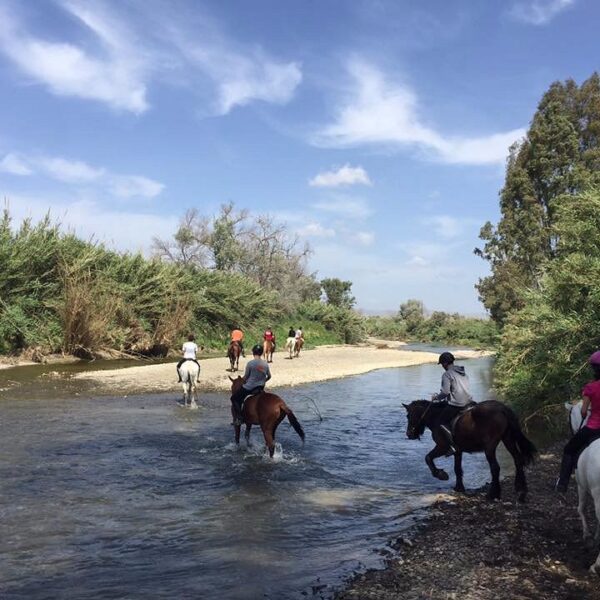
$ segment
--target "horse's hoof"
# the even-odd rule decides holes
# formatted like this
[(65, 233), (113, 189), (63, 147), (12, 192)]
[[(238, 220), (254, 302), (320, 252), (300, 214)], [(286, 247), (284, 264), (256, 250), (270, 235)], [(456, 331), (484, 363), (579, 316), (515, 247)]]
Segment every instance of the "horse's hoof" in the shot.
[(527, 493), (525, 492), (520, 492), (517, 497), (517, 501), (520, 503), (526, 503), (527, 497)]
[(441, 469), (436, 472), (435, 477), (439, 479), (439, 480), (446, 481), (449, 479), (449, 475), (442, 469)]
[(464, 487), (465, 486), (455, 486), (454, 489), (455, 492), (460, 493), (465, 493), (466, 491)]

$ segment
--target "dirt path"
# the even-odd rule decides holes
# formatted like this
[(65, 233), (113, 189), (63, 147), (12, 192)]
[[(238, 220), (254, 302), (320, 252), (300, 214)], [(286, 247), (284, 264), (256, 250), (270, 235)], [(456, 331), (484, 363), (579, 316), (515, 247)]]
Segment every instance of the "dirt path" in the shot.
[(576, 510), (576, 486), (572, 485), (565, 503), (561, 503), (551, 489), (556, 477), (562, 444), (559, 444), (540, 456), (536, 464), (527, 471), (530, 493), (530, 501), (524, 505), (515, 504), (511, 481), (503, 481), (504, 501), (487, 503), (482, 492), (438, 503), (429, 509), (429, 518), (423, 525), (390, 543), (399, 553), (399, 557), (390, 560), (386, 569), (357, 576), (344, 590), (336, 595), (336, 600), (378, 599), (385, 600), (600, 600), (600, 579), (586, 570), (597, 556), (598, 549), (586, 548), (582, 541), (580, 522)]
[[(272, 377), (270, 387), (292, 386), (307, 383), (340, 378), (351, 375), (355, 375), (382, 368), (400, 367), (437, 362), (438, 355), (428, 352), (414, 352), (400, 350), (401, 346), (396, 342), (386, 342), (382, 340), (373, 340), (370, 344), (361, 346), (321, 346), (311, 350), (303, 351), (300, 357), (290, 360), (284, 352), (277, 352), (271, 365)], [(175, 362), (166, 364), (137, 366), (113, 370), (93, 371), (76, 374), (76, 378), (90, 380), (107, 391), (122, 392), (162, 392), (178, 389), (175, 370)], [(228, 371), (230, 361), (224, 357), (201, 360), (201, 390), (229, 390), (231, 386), (228, 376), (234, 375)], [(476, 351), (462, 351), (456, 353), (457, 359), (478, 357), (487, 353)], [(243, 374), (247, 357), (240, 360), (240, 370), (237, 374)]]

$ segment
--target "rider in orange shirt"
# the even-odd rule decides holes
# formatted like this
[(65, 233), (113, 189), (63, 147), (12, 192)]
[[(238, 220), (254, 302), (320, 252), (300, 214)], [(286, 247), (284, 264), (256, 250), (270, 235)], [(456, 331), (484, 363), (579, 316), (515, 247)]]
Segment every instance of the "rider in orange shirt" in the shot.
[(230, 337), (231, 341), (236, 341), (239, 345), (241, 350), (242, 356), (246, 357), (245, 354), (243, 344), (244, 334), (242, 330), (239, 326), (235, 326), (231, 332)]

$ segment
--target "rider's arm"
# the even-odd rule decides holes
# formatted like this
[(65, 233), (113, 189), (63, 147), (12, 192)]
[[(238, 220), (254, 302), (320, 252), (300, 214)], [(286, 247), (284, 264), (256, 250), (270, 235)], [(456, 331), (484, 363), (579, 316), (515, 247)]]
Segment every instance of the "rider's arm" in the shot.
[(250, 376), (250, 365), (251, 364), (247, 363), (243, 377), (242, 376), (243, 383), (246, 383), (247, 381)]
[(437, 394), (436, 399), (437, 401), (441, 401), (446, 399), (450, 397), (451, 393), (451, 379), (448, 373), (446, 371), (442, 376), (440, 392)]
[(266, 375), (266, 381), (270, 380), (271, 378), (271, 374), (269, 366), (267, 364)]
[(587, 413), (591, 402), (591, 399), (587, 396), (583, 395), (583, 401), (582, 405), (581, 410), (582, 419), (585, 419), (587, 417)]

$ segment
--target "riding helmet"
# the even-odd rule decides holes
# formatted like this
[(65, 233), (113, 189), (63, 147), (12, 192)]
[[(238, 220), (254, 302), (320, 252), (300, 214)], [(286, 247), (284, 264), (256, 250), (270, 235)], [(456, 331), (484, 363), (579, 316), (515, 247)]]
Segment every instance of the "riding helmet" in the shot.
[(443, 352), (440, 356), (439, 355), (438, 364), (450, 364), (454, 363), (455, 359), (454, 355), (452, 353), (448, 352)]
[(589, 357), (588, 362), (591, 365), (600, 365), (600, 351), (596, 351)]
[(263, 347), (261, 345), (257, 344), (252, 348), (252, 354), (254, 355), (258, 355), (258, 356), (262, 355), (263, 351)]

